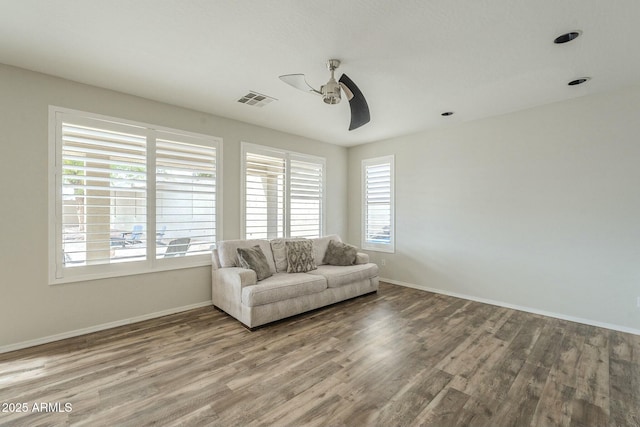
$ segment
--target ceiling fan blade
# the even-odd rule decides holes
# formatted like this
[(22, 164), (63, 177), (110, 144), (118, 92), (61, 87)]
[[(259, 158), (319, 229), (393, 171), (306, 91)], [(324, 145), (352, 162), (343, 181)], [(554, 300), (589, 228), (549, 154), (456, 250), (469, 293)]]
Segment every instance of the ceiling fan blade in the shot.
[(342, 74), (339, 81), (349, 101), (351, 113), (351, 120), (349, 128), (350, 131), (359, 128), (370, 121), (370, 114), (368, 105), (362, 93), (357, 86), (346, 74)]
[(307, 92), (317, 94), (321, 94), (321, 92), (315, 89), (310, 85), (306, 81), (304, 74), (287, 74), (289, 75), (284, 75), (278, 76), (282, 81), (297, 89)]

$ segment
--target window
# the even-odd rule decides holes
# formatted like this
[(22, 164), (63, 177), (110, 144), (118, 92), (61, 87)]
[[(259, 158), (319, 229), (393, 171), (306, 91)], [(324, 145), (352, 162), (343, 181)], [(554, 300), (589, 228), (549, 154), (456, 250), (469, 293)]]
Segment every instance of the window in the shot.
[(212, 247), (216, 241), (217, 219), (217, 171), (220, 142), (217, 138), (176, 131), (51, 106), (51, 171), (52, 199), (50, 204), (53, 222), (50, 235), (52, 260), (50, 274), (51, 284), (209, 264)]
[(245, 219), (245, 237), (250, 238), (270, 239), (284, 236), (284, 208), (285, 174), (285, 158), (270, 156), (253, 152), (244, 152), (245, 180), (244, 186), (245, 194), (245, 203), (244, 207)]
[(362, 164), (363, 206), (363, 214), (362, 247), (366, 249), (385, 252), (395, 252), (394, 225), (394, 156), (387, 156), (378, 158), (363, 160)]
[(184, 255), (189, 256), (204, 254), (209, 257), (216, 240), (216, 147), (199, 145), (198, 141), (184, 142), (190, 140), (180, 135), (164, 135), (158, 132), (156, 143), (156, 258)]
[(324, 177), (325, 159), (318, 157), (277, 150), (243, 142), (243, 189), (244, 237), (255, 239), (269, 239), (281, 237), (320, 237), (324, 231)]
[(323, 218), (322, 212), (323, 202), (323, 178), (324, 162), (306, 160), (302, 157), (290, 155), (289, 168), (289, 233), (289, 237), (305, 237), (309, 238), (320, 237), (323, 232), (322, 222)]

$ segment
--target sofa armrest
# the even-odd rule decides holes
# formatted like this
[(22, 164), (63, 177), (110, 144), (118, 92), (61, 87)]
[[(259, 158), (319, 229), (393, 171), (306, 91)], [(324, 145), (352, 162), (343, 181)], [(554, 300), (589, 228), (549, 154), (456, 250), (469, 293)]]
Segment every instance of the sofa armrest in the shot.
[(216, 275), (216, 282), (219, 284), (229, 284), (235, 287), (244, 288), (243, 287), (257, 284), (257, 276), (254, 270), (237, 267), (226, 267), (217, 269), (215, 273)]
[(223, 268), (213, 269), (212, 274), (212, 304), (238, 319), (243, 319), (242, 304), (242, 289), (247, 286), (255, 285), (257, 282), (257, 275), (253, 270), (236, 267), (227, 267)]
[(365, 253), (357, 253), (356, 258), (355, 264), (357, 265), (360, 264), (365, 264), (369, 263), (369, 255)]
[(217, 270), (221, 268), (218, 251), (217, 249), (213, 249), (212, 252), (212, 270)]

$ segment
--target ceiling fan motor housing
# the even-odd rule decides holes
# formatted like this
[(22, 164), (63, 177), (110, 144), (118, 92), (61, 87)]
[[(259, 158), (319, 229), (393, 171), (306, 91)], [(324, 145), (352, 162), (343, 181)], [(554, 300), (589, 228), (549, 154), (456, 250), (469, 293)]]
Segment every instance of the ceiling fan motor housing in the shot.
[(341, 99), (341, 88), (338, 82), (332, 77), (327, 83), (321, 87), (321, 90), (323, 97), (324, 102), (328, 104), (338, 104)]
[(340, 60), (335, 59), (331, 59), (327, 61), (327, 69), (331, 72), (331, 76), (329, 80), (325, 85), (321, 86), (321, 90), (324, 102), (328, 104), (338, 104), (341, 99), (341, 88), (339, 84), (335, 79), (334, 74), (335, 70), (340, 66)]

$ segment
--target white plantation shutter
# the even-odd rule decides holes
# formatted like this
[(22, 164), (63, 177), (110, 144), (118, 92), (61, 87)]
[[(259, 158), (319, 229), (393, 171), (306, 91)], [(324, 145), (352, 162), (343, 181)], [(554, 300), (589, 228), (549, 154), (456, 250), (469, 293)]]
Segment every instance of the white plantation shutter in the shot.
[(156, 256), (160, 258), (174, 254), (178, 256), (208, 253), (216, 240), (216, 148), (173, 140), (181, 137), (174, 136), (165, 139), (159, 134), (156, 144)]
[(268, 239), (287, 237), (304, 237), (311, 238), (321, 236), (324, 230), (323, 224), (324, 216), (324, 159), (317, 157), (277, 150), (252, 144), (243, 143), (244, 175), (244, 237)]
[(49, 210), (52, 223), (49, 229), (50, 254), (49, 279), (52, 284), (136, 274), (176, 268), (209, 265), (217, 234), (219, 204), (217, 200), (220, 140), (213, 137), (168, 129), (159, 129), (149, 125), (50, 106), (50, 197)]
[(245, 157), (245, 236), (249, 239), (269, 239), (284, 237), (284, 200), (285, 178), (285, 158), (251, 152), (246, 152)]
[[(108, 131), (101, 122), (86, 120), (61, 123), (62, 159), (61, 241), (63, 254), (62, 261), (66, 267), (133, 261), (144, 259), (146, 254), (146, 239), (143, 232), (146, 221), (147, 186), (146, 181), (146, 137), (136, 134), (137, 128), (111, 125)], [(122, 250), (114, 251), (115, 246)]]
[(393, 155), (380, 158), (364, 160), (362, 168), (363, 180), (363, 240), (362, 245), (365, 249), (394, 252), (394, 186), (393, 182), (394, 168)]
[(300, 160), (291, 159), (290, 164), (290, 237), (298, 237), (315, 238), (321, 236), (322, 227), (323, 179), (323, 164)]

